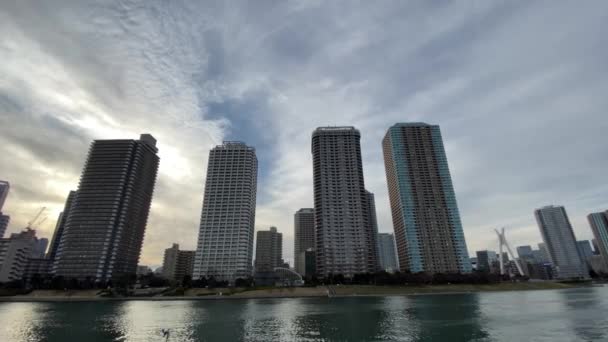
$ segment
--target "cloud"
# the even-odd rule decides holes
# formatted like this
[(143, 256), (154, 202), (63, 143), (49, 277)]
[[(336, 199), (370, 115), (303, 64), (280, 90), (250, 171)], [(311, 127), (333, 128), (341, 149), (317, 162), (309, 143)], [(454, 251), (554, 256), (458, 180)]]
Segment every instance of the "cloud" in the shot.
[[(579, 238), (592, 237), (584, 216), (589, 212), (606, 209), (608, 190), (604, 184), (608, 144), (601, 140), (608, 125), (606, 118), (608, 82), (605, 77), (608, 49), (603, 42), (608, 6), (601, 2), (586, 4), (505, 3), (471, 2), (467, 3), (341, 2), (264, 1), (255, 3), (130, 1), (100, 3), (65, 1), (42, 4), (26, 1), (2, 5), (0, 21), (0, 150), (7, 162), (0, 163), (0, 174), (14, 184), (7, 210), (13, 217), (12, 231), (19, 229), (40, 205), (48, 205), (56, 214), (69, 190), (75, 188), (90, 140), (100, 138), (136, 138), (140, 132), (151, 132), (159, 141), (161, 165), (141, 262), (159, 265), (163, 250), (174, 240), (186, 248), (195, 248), (208, 149), (225, 139), (243, 140), (257, 149), (259, 162), (257, 229), (275, 226), (284, 234), (285, 258), (293, 258), (293, 215), (299, 208), (313, 206), (310, 137), (315, 127), (327, 125), (353, 125), (360, 129), (366, 187), (376, 195), (380, 231), (392, 231), (380, 141), (389, 126), (398, 121), (424, 121), (441, 125), (470, 252), (496, 246), (493, 228), (507, 224), (512, 245), (540, 242), (532, 211), (549, 203), (566, 205)], [(50, 236), (51, 224), (42, 231)]]

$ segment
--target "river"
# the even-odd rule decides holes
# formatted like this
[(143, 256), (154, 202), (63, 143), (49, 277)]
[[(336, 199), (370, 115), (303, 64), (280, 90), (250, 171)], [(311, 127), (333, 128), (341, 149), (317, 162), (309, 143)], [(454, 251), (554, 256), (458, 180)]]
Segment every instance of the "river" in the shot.
[(0, 303), (0, 342), (29, 342), (164, 341), (161, 329), (170, 328), (170, 341), (178, 342), (203, 341), (478, 341), (608, 341), (608, 286), (565, 290), (558, 290), (390, 297), (371, 297), (231, 300), (94, 302), (68, 303)]

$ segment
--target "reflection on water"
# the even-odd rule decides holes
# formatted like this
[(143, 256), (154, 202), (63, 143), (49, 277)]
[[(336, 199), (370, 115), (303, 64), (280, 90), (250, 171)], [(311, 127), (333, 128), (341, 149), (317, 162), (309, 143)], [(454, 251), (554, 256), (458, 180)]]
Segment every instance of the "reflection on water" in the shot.
[(602, 301), (602, 298), (597, 291), (585, 291), (576, 290), (565, 292), (561, 292), (562, 301), (565, 306), (565, 311), (570, 312), (569, 316), (571, 320), (571, 326), (578, 339), (584, 341), (603, 341), (607, 340), (608, 326), (608, 319), (605, 314), (601, 314), (594, 317), (590, 317), (584, 313), (589, 311), (600, 312), (606, 312), (606, 300)]
[(540, 291), (401, 297), (362, 297), (340, 298), (236, 300), (95, 302), (83, 303), (0, 303), (0, 341), (30, 342), (113, 341), (163, 341), (161, 328), (171, 328), (171, 341), (187, 342), (202, 341), (549, 341), (595, 341), (608, 340), (608, 319), (605, 314), (608, 307), (608, 288), (586, 288), (566, 291)]

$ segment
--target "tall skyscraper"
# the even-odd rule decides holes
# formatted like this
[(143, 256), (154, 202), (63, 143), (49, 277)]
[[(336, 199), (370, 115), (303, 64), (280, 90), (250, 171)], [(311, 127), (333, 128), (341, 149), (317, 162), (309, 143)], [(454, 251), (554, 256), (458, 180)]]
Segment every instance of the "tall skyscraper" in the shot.
[(67, 278), (86, 279), (102, 282), (123, 276), (136, 273), (159, 164), (155, 139), (150, 134), (142, 134), (139, 140), (97, 140), (92, 143), (76, 196), (73, 200), (57, 250), (53, 271), (57, 275)]
[(258, 163), (254, 147), (248, 146), (241, 142), (226, 141), (221, 145), (217, 146), (210, 151), (203, 202), (199, 234), (194, 267), (194, 279), (213, 276), (215, 279), (233, 281), (239, 278), (245, 278), (251, 276), (256, 204), (257, 178)]
[(402, 271), (436, 273), (467, 273), (472, 271), (454, 190), (439, 126), (422, 123), (398, 123), (389, 128), (383, 140), (383, 148), (389, 195), (400, 266)]
[(56, 258), (58, 249), (65, 229), (66, 223), (68, 217), (73, 203), (76, 195), (76, 191), (70, 191), (65, 204), (63, 211), (59, 215), (53, 235), (51, 241), (48, 253), (47, 254), (47, 258), (53, 260)]
[(604, 212), (594, 213), (588, 215), (587, 217), (595, 238), (596, 249), (604, 259), (604, 263), (608, 266), (608, 211)]
[(315, 248), (315, 237), (314, 214), (314, 208), (302, 208), (295, 213), (294, 218), (294, 265), (296, 272), (302, 275), (306, 275), (306, 251)]
[(10, 189), (10, 185), (9, 182), (1, 180), (0, 181), (0, 211), (1, 213), (4, 205)]
[(350, 276), (360, 273), (374, 273), (377, 268), (375, 234), (369, 220), (369, 204), (364, 182), (360, 143), (360, 132), (353, 127), (320, 127), (313, 132), (312, 139), (316, 248), (316, 264), (317, 274), (323, 277), (332, 274), (339, 274)]
[(572, 227), (564, 207), (562, 206), (548, 206), (535, 210), (535, 216), (545, 244), (549, 253), (549, 257), (556, 270), (558, 279), (573, 279), (588, 278), (588, 273), (586, 265), (580, 254)]
[(378, 233), (378, 248), (379, 260), (380, 268), (385, 271), (389, 272), (393, 272), (398, 270), (397, 257), (394, 238), (393, 234), (387, 233)]
[(282, 234), (277, 232), (276, 227), (271, 227), (268, 231), (257, 231), (256, 247), (255, 270), (257, 272), (272, 272), (275, 268), (283, 266), (282, 251)]

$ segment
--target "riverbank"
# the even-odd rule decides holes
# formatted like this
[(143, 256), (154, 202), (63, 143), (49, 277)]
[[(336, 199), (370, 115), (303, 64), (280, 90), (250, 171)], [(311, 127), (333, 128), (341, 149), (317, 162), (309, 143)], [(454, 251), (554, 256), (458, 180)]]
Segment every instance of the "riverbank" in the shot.
[(99, 295), (99, 290), (70, 290), (66, 291), (44, 290), (37, 290), (25, 295), (19, 295), (0, 297), (0, 302), (68, 302), (91, 301), (116, 301), (135, 300), (158, 301), (185, 300), (255, 299), (272, 298), (299, 298), (332, 297), (379, 296), (399, 296), (422, 295), (455, 294), (485, 292), (516, 291), (547, 290), (556, 290), (592, 286), (588, 283), (526, 282), (528, 283), (505, 283), (480, 285), (466, 284), (419, 286), (374, 286), (352, 285), (287, 288), (272, 288), (250, 289), (239, 288), (225, 289), (187, 289), (183, 295), (169, 295), (139, 296), (126, 297), (122, 296), (104, 297)]

